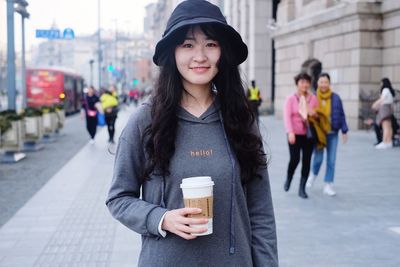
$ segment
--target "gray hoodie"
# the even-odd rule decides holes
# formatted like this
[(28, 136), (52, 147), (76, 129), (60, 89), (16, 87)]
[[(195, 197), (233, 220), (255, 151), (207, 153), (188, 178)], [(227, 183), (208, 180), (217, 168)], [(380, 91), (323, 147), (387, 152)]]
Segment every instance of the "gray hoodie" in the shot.
[[(178, 114), (179, 118), (175, 153), (170, 162), (170, 175), (163, 178), (153, 174), (150, 179), (142, 183), (140, 177), (147, 158), (144, 148), (142, 137), (144, 131), (151, 121), (151, 108), (149, 104), (142, 105), (130, 118), (120, 137), (115, 162), (113, 179), (106, 203), (113, 217), (132, 230), (142, 235), (142, 246), (138, 266), (169, 266), (173, 267), (186, 266), (269, 266), (273, 267), (278, 266), (277, 244), (274, 215), (267, 169), (261, 169), (262, 179), (257, 178), (245, 186), (241, 186), (239, 165), (225, 134), (219, 104), (216, 100), (199, 119), (180, 107)], [(199, 237), (193, 240), (186, 240), (169, 232), (164, 239), (158, 232), (158, 226), (165, 211), (184, 207), (180, 184), (183, 178), (193, 176), (211, 176), (214, 182), (214, 205), (213, 234)]]

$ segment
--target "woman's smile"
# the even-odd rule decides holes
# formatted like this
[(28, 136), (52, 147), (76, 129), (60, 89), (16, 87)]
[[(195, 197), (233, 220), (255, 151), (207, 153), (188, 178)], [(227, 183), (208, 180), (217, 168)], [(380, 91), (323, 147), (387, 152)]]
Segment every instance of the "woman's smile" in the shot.
[(209, 67), (202, 66), (200, 67), (191, 67), (190, 69), (194, 72), (198, 74), (201, 74), (206, 72), (211, 68)]

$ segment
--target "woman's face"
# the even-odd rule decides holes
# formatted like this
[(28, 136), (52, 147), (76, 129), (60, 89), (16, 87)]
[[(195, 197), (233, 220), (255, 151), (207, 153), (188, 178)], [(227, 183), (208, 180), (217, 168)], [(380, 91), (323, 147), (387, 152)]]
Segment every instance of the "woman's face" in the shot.
[(95, 93), (94, 92), (93, 88), (89, 87), (88, 90), (88, 95), (91, 96)]
[(326, 77), (323, 76), (318, 79), (318, 87), (322, 93), (327, 92), (330, 86), (330, 84), (329, 79)]
[(210, 39), (205, 35), (199, 26), (196, 26), (193, 30), (189, 30), (183, 43), (175, 48), (175, 57), (177, 68), (183, 79), (183, 86), (186, 88), (194, 85), (199, 86), (209, 85), (218, 72), (218, 69), (217, 65), (221, 54), (221, 50), (218, 42)]
[(310, 87), (310, 82), (308, 80), (304, 79), (300, 79), (297, 84), (297, 87), (300, 92), (300, 93), (304, 94), (307, 93)]

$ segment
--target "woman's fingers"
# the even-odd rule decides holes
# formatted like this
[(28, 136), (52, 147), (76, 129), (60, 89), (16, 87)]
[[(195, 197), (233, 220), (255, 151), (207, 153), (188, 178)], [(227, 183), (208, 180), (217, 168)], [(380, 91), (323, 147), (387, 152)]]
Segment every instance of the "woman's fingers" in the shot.
[(187, 240), (192, 240), (196, 238), (197, 236), (189, 234), (186, 233), (181, 231), (177, 231), (176, 233), (175, 231), (175, 234)]
[(177, 225), (176, 228), (178, 231), (186, 233), (186, 234), (190, 234), (203, 233), (207, 231), (207, 228), (203, 227), (200, 228), (192, 227), (185, 225)]
[(195, 234), (199, 233), (203, 233), (207, 231), (207, 227), (200, 227), (198, 228), (190, 226), (192, 225), (197, 225), (206, 224), (209, 220), (206, 218), (191, 218), (186, 216), (193, 215), (201, 213), (201, 209), (195, 208), (183, 208), (178, 210), (167, 211), (162, 224), (162, 229), (166, 230), (179, 236), (187, 240), (190, 240), (196, 238)]
[(201, 209), (197, 208), (181, 208), (183, 209), (178, 209), (178, 214), (184, 216), (192, 214), (198, 214), (202, 212)]
[(205, 224), (209, 221), (208, 220), (207, 218), (193, 218), (183, 217), (182, 216), (181, 221), (182, 224), (191, 225)]

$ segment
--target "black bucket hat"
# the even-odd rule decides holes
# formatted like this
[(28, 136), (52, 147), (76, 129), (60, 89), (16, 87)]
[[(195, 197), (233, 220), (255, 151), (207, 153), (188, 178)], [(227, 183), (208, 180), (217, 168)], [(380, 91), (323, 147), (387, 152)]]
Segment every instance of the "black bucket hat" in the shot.
[(153, 62), (158, 66), (162, 65), (160, 58), (173, 39), (173, 33), (185, 26), (190, 25), (210, 23), (215, 24), (223, 29), (225, 38), (229, 39), (227, 43), (231, 45), (235, 55), (237, 64), (238, 65), (245, 61), (248, 54), (248, 50), (239, 33), (234, 28), (227, 24), (226, 20), (219, 8), (208, 1), (202, 0), (187, 0), (179, 4), (172, 13), (167, 23), (167, 26), (161, 40), (157, 43), (154, 56), (153, 57)]

